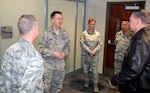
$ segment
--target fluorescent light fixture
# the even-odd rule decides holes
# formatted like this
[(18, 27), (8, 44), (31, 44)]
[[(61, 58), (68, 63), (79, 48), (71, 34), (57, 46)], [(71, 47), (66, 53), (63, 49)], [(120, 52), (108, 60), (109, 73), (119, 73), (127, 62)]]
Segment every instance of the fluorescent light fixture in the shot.
[(126, 4), (125, 9), (128, 10), (139, 10), (141, 8), (138, 6), (127, 6)]

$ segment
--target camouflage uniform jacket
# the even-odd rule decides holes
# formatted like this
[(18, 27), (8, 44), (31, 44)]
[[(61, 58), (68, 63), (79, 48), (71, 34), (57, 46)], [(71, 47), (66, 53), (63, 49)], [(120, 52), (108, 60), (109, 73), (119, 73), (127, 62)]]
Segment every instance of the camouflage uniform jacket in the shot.
[(54, 55), (54, 51), (60, 51), (65, 53), (65, 56), (68, 56), (70, 49), (70, 42), (68, 34), (64, 29), (60, 28), (59, 31), (58, 36), (55, 32), (52, 27), (52, 26), (45, 31), (44, 32), (40, 39), (39, 46), (39, 51), (41, 54), (44, 60), (45, 63), (46, 61), (46, 64), (49, 64), (49, 68), (53, 69), (58, 68), (64, 68), (65, 64), (64, 58), (63, 60), (61, 60), (57, 59)]
[(128, 33), (124, 34), (123, 33), (122, 29), (121, 31), (117, 32), (115, 36), (115, 42), (116, 46), (115, 53), (115, 59), (123, 60), (124, 56), (124, 55), (126, 52), (129, 45), (130, 41), (132, 37), (130, 34), (130, 30)]
[(19, 41), (8, 48), (5, 53), (3, 59), (2, 68), (1, 68), (3, 80), (1, 87), (1, 89), (2, 93), (43, 93), (43, 81), (42, 79), (44, 71), (43, 61), (41, 56), (38, 52), (34, 47), (33, 44), (23, 39), (20, 39)]
[(99, 32), (95, 30), (94, 32), (90, 32), (86, 30), (82, 33), (81, 37), (80, 42), (82, 49), (82, 55), (87, 55), (91, 50), (95, 52), (96, 55), (101, 49), (102, 45), (102, 40), (100, 36), (100, 33)]

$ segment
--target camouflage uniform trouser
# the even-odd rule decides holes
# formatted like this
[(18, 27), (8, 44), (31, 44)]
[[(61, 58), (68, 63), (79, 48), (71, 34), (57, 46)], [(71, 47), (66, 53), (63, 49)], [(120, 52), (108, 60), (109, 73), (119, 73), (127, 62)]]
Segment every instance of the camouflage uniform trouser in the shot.
[(89, 64), (85, 61), (86, 57), (87, 56), (82, 56), (82, 60), (81, 58), (83, 70), (85, 78), (85, 81), (89, 81), (90, 79), (90, 77), (89, 72), (91, 68), (92, 74), (92, 80), (94, 84), (98, 84), (98, 64), (99, 56), (97, 55), (96, 54), (93, 58), (92, 62), (93, 63)]
[(2, 71), (0, 69), (0, 85), (1, 89), (0, 87), (0, 93), (1, 93), (2, 89), (4, 91), (3, 89), (5, 89), (3, 84), (3, 80)]
[(120, 72), (121, 72), (123, 61), (124, 60), (115, 59), (114, 64), (114, 73), (115, 75)]
[(62, 88), (64, 78), (65, 74), (65, 72), (64, 68), (60, 69), (54, 69), (48, 68), (48, 65), (47, 67), (45, 66), (44, 81), (44, 93), (60, 93), (60, 92)]

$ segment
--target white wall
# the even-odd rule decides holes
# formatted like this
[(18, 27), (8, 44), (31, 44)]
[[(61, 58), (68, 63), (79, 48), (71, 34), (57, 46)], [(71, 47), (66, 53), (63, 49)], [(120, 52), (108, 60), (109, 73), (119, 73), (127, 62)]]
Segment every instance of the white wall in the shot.
[[(87, 22), (88, 18), (92, 17), (96, 18), (97, 22), (96, 23), (96, 28), (101, 34), (101, 36), (104, 43), (105, 36), (105, 30), (106, 18), (106, 14), (107, 2), (122, 2), (126, 1), (124, 2), (131, 1), (144, 1), (142, 0), (87, 0), (87, 9), (86, 16), (86, 20)], [(98, 72), (102, 74), (103, 72), (103, 62), (104, 58), (103, 60), (104, 56), (104, 45), (103, 43), (103, 47), (101, 52), (100, 53), (99, 67)], [(145, 0), (146, 2), (146, 9), (149, 10), (150, 10), (150, 5), (149, 7), (150, 3), (150, 0)]]
[[(44, 29), (44, 1), (46, 0), (0, 0), (0, 27), (3, 26), (12, 26), (13, 28), (13, 38), (6, 39), (2, 39), (0, 36), (0, 56), (1, 60), (0, 61), (2, 61), (2, 58), (5, 51), (9, 46), (18, 41), (19, 37), (19, 32), (17, 27), (17, 23), (19, 18), (22, 14), (34, 14), (39, 19), (41, 35), (43, 33)], [(52, 11), (57, 10), (62, 11), (63, 15), (63, 19), (64, 19), (62, 27), (68, 32), (71, 42), (71, 50), (66, 62), (66, 73), (68, 73), (75, 70), (80, 68), (81, 66), (81, 53), (80, 48), (79, 41), (82, 31), (82, 21), (83, 7), (83, 3), (78, 3), (78, 11), (77, 24), (77, 28), (76, 35), (77, 33), (76, 40), (76, 49), (74, 44), (75, 42), (75, 11), (76, 5), (75, 1), (61, 0), (48, 0), (48, 28), (51, 24), (50, 15)], [(34, 43), (35, 47), (38, 48), (38, 43), (39, 39), (37, 39)], [(73, 53), (76, 52), (76, 54)], [(76, 50), (73, 49), (75, 48)], [(75, 62), (74, 60), (75, 57)]]
[(146, 0), (146, 4), (145, 9), (149, 11), (150, 13), (150, 0)]
[[(40, 30), (42, 31), (44, 28), (44, 0), (0, 0), (0, 27), (3, 26), (12, 26), (13, 28), (13, 38), (6, 39), (2, 39), (0, 34), (0, 62), (1, 64), (2, 57), (5, 51), (9, 46), (15, 42), (17, 42), (19, 38), (19, 32), (17, 28), (17, 24), (19, 17), (23, 14), (33, 14), (39, 19), (40, 25)], [(37, 41), (34, 43), (37, 47), (37, 44), (38, 38)]]

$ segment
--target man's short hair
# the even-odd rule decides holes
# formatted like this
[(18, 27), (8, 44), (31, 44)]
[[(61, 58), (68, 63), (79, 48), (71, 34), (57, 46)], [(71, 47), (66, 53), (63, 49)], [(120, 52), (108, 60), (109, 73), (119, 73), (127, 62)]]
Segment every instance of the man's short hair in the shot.
[(22, 15), (19, 19), (18, 24), (18, 28), (21, 35), (24, 35), (30, 32), (32, 28), (36, 25), (37, 20), (34, 15)]
[(149, 23), (148, 18), (150, 16), (146, 15), (147, 14), (141, 11), (135, 11), (137, 12), (133, 12), (133, 16), (136, 18), (140, 18), (142, 22), (142, 23), (147, 24)]
[(62, 12), (58, 11), (53, 11), (51, 14), (51, 19), (57, 14), (61, 14), (62, 16)]

